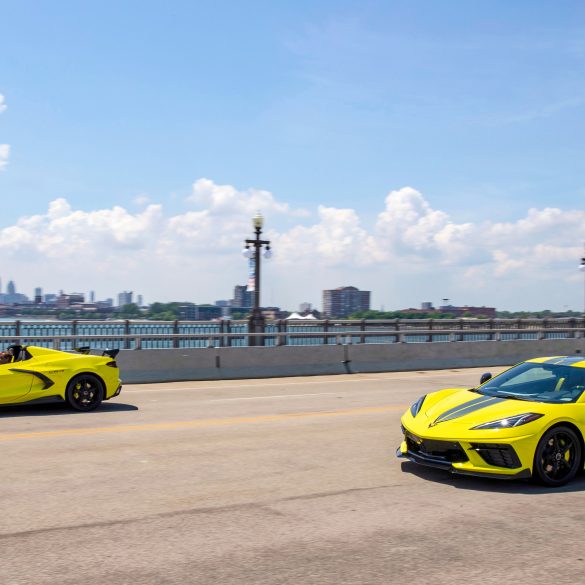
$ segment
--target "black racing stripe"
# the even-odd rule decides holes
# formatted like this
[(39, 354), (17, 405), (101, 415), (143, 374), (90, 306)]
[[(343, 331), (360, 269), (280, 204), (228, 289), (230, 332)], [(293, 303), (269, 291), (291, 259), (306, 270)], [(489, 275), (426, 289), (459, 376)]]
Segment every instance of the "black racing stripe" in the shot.
[(455, 410), (454, 412), (448, 411), (435, 419), (431, 426), (438, 424), (438, 423), (456, 419), (464, 416), (476, 411), (503, 401), (506, 399), (499, 397), (484, 396), (484, 400), (480, 401), (474, 400), (472, 404), (468, 402), (466, 407), (461, 409)]
[(490, 396), (482, 395), (478, 397), (457, 406), (448, 410), (437, 417), (435, 422), (441, 419), (450, 415), (478, 404), (480, 404), (494, 397)]

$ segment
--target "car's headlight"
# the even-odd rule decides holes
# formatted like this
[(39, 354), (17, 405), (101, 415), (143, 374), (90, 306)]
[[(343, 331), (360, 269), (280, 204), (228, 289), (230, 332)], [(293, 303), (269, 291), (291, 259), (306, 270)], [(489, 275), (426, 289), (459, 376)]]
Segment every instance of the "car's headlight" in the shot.
[(536, 420), (545, 415), (537, 413), (526, 413), (524, 414), (517, 415), (478, 425), (471, 428), (470, 430), (495, 429), (499, 429), (517, 427)]
[(426, 397), (426, 395), (422, 395), (410, 408), (410, 411), (413, 417), (417, 417), (416, 416), (419, 412)]

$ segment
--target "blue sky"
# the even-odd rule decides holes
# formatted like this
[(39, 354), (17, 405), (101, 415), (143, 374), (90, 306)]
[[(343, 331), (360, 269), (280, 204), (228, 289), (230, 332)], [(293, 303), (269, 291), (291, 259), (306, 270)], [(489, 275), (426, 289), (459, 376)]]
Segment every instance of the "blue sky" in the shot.
[[(91, 2), (0, 1), (0, 111), (0, 196), (7, 202), (0, 221), (7, 257), (0, 279), (14, 278), (25, 293), (39, 284), (49, 289), (78, 287), (71, 271), (82, 271), (87, 287), (110, 296), (123, 289), (136, 289), (150, 300), (180, 298), (201, 302), (229, 296), (232, 285), (246, 278), (229, 258), (240, 251), (226, 238), (211, 251), (201, 235), (241, 224), (228, 221), (213, 195), (197, 197), (193, 186), (201, 178), (235, 190), (245, 212), (257, 201), (255, 192), (268, 191), (276, 208), (263, 210), (284, 253), (275, 255), (273, 272), (279, 283), (265, 300), (293, 308), (306, 299), (320, 306), (320, 290), (351, 283), (374, 291), (374, 304), (395, 308), (448, 297), (460, 304), (496, 305), (500, 308), (582, 308), (582, 283), (575, 271), (585, 238), (583, 160), (585, 121), (585, 5), (580, 2), (358, 1)], [(137, 266), (118, 275), (77, 266), (73, 257), (62, 266), (46, 253), (47, 246), (71, 242), (47, 219), (50, 202), (63, 199), (69, 204), (67, 227), (78, 234), (74, 244), (87, 255), (97, 241), (92, 218), (120, 206), (128, 215), (116, 229), (144, 229), (128, 250), (120, 246), (117, 257)], [(217, 278), (172, 278), (154, 283), (140, 268), (141, 253), (164, 263), (168, 255), (169, 233), (140, 220), (147, 205), (159, 205), (160, 222), (186, 222), (201, 237), (175, 243), (187, 252), (170, 260), (197, 273), (217, 265), (217, 253), (226, 263)], [(388, 221), (380, 221), (393, 191), (418, 210), (417, 229), (423, 230), (434, 212), (445, 214), (427, 243), (403, 231), (400, 245), (389, 243)], [(506, 233), (524, 233), (523, 238), (469, 252), (472, 243), (500, 233), (497, 225), (512, 225)], [(291, 263), (322, 268), (312, 288), (288, 277)], [(355, 210), (357, 224), (327, 214), (328, 229), (318, 208)], [(457, 246), (445, 236), (461, 225), (472, 225)], [(303, 258), (293, 253), (293, 236), (310, 243)], [(334, 259), (325, 239), (352, 251)], [(45, 244), (23, 243), (32, 224)], [(541, 210), (536, 228), (528, 226), (530, 209)], [(29, 269), (38, 265), (44, 282), (33, 282)], [(42, 221), (21, 227), (32, 216), (43, 216)], [(161, 238), (158, 247), (150, 248), (155, 232)], [(83, 230), (74, 222), (85, 217)], [(559, 278), (567, 288), (558, 292)]]

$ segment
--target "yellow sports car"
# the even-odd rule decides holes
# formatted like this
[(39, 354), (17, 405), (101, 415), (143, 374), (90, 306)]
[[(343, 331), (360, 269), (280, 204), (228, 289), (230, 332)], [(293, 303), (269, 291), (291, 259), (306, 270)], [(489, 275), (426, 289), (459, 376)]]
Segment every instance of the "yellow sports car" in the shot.
[(102, 402), (120, 394), (121, 386), (117, 364), (115, 360), (118, 350), (105, 350), (102, 356), (89, 355), (89, 348), (81, 348), (73, 353), (32, 346), (13, 345), (0, 354), (0, 405), (39, 402), (66, 401), (74, 410), (89, 411), (98, 407)]
[(560, 486), (568, 482), (584, 467), (585, 397), (585, 356), (580, 355), (531, 359), (516, 365), (494, 377), (487, 373), (483, 375), (479, 387), (471, 389), (447, 389), (423, 395), (406, 411), (401, 420), (404, 438), (396, 454), (419, 464), (447, 470), (454, 473), (510, 479), (531, 477), (548, 486)]

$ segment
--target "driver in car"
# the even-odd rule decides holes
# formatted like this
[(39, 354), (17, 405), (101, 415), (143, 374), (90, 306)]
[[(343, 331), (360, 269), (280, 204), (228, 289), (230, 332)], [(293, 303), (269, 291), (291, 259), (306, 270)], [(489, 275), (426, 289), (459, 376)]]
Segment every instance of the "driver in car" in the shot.
[(11, 349), (8, 349), (8, 350), (0, 352), (0, 365), (8, 364), (8, 363), (12, 362), (13, 358), (13, 353)]

